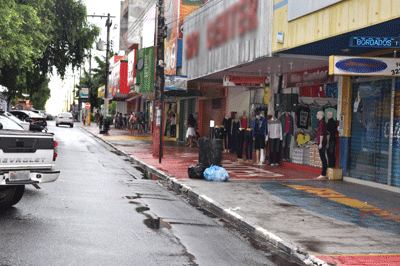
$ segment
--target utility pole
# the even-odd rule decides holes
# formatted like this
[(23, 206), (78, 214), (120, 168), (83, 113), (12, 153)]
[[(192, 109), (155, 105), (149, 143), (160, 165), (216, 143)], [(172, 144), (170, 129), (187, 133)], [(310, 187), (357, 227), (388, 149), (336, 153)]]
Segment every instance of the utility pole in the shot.
[(106, 82), (105, 87), (104, 106), (104, 118), (108, 117), (108, 110), (109, 106), (108, 95), (109, 71), (109, 66), (110, 66), (109, 62), (110, 50), (110, 29), (112, 25), (112, 23), (111, 18), (115, 18), (115, 16), (110, 16), (109, 12), (107, 16), (101, 15), (88, 15), (88, 17), (94, 17), (107, 18), (105, 26), (107, 27), (107, 34), (106, 53)]
[(164, 0), (158, 0), (157, 9), (158, 18), (156, 24), (156, 66), (155, 89), (155, 114), (154, 112), (156, 122), (155, 129), (153, 133), (153, 156), (159, 156), (159, 162), (160, 164), (162, 159), (163, 153), (163, 127), (164, 105), (164, 89), (165, 85), (164, 62), (164, 40), (166, 36), (166, 30), (164, 12)]
[[(91, 51), (90, 49), (89, 62), (89, 86), (88, 90), (89, 90), (88, 96), (88, 100), (91, 105), (92, 84), (91, 69), (91, 62), (92, 58)], [(91, 109), (93, 108), (92, 106), (92, 104), (88, 110), (87, 125), (90, 126), (91, 124)]]

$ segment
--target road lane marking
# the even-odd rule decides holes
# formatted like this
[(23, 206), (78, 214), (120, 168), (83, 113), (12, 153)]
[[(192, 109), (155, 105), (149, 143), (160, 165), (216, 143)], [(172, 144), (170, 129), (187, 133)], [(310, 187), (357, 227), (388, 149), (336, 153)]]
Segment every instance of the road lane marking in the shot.
[(312, 187), (301, 185), (294, 185), (282, 184), (285, 186), (300, 190), (310, 194), (314, 195), (334, 201), (359, 210), (364, 211), (361, 215), (365, 216), (365, 214), (372, 214), (376, 216), (398, 222), (400, 223), (400, 218), (384, 210), (368, 204), (347, 196), (339, 193), (331, 189), (323, 188)]

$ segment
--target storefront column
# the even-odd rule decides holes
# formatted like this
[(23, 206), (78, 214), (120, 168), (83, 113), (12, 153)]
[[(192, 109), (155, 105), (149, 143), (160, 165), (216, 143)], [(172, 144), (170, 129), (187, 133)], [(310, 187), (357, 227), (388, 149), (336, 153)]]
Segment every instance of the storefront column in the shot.
[(352, 111), (351, 106), (352, 102), (351, 95), (351, 91), (350, 76), (343, 76), (342, 82), (341, 101), (341, 105), (340, 120), (342, 124), (340, 128), (339, 133), (341, 137), (340, 142), (340, 162), (339, 167), (343, 169), (343, 175), (346, 176), (348, 167), (349, 166), (350, 150), (351, 125), (351, 113)]
[(393, 148), (393, 139), (394, 125), (394, 121), (395, 101), (395, 95), (396, 79), (392, 77), (392, 82), (391, 101), (391, 112), (390, 123), (389, 138), (389, 142), (388, 161), (388, 170), (387, 185), (391, 185), (392, 172), (392, 168)]
[[(204, 102), (205, 101), (197, 99), (198, 113), (198, 120), (200, 121), (198, 125), (198, 132), (203, 132), (203, 128), (205, 124), (204, 117)], [(203, 133), (202, 136), (203, 137), (204, 137)]]

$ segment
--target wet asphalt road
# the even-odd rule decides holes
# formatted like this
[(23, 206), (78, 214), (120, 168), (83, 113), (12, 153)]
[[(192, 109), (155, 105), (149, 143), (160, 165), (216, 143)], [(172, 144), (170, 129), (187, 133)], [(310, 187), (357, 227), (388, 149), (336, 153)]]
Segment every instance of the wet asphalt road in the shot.
[[(59, 146), (56, 167), (62, 172), (57, 182), (41, 185), (42, 189), (38, 190), (27, 185), (25, 194), (20, 203), (11, 209), (0, 212), (0, 265), (129, 265), (276, 265), (270, 261), (276, 257), (267, 251), (256, 248), (242, 235), (217, 218), (206, 215), (166, 189), (156, 181), (143, 179), (140, 171), (122, 157), (110, 152), (110, 149), (80, 128), (57, 127), (52, 120), (49, 124), (49, 131), (55, 133)], [(278, 265), (292, 265), (283, 262)]]

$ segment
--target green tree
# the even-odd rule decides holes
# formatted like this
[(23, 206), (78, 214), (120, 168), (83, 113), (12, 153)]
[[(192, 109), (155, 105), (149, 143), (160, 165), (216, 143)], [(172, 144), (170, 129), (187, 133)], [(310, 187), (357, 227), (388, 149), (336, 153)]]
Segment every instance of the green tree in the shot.
[(34, 108), (38, 110), (45, 110), (45, 106), (48, 98), (50, 98), (51, 94), (51, 92), (48, 85), (49, 85), (50, 79), (47, 78), (45, 82), (41, 84), (41, 86), (36, 88), (32, 93), (30, 96), (31, 102)]
[[(84, 73), (83, 76), (80, 81), (81, 87), (83, 87), (92, 88), (90, 98), (91, 108), (95, 108), (94, 107), (98, 108), (104, 103), (103, 99), (99, 98), (98, 97), (98, 89), (106, 84), (106, 65), (105, 58), (103, 55), (102, 58), (95, 56), (94, 59), (96, 63), (97, 67), (91, 70), (92, 74), (91, 84), (89, 84), (89, 70), (84, 69)], [(110, 53), (110, 57), (111, 57), (118, 54), (112, 51)]]
[[(0, 84), (8, 88), (7, 94), (9, 101), (15, 97), (21, 97), (23, 92), (34, 95), (45, 83), (54, 66), (57, 73), (63, 78), (68, 67), (76, 68), (84, 62), (85, 56), (99, 34), (99, 28), (87, 22), (86, 8), (81, 0), (2, 0), (0, 4), (0, 40)], [(46, 102), (50, 94), (37, 94), (38, 98), (43, 97)]]

